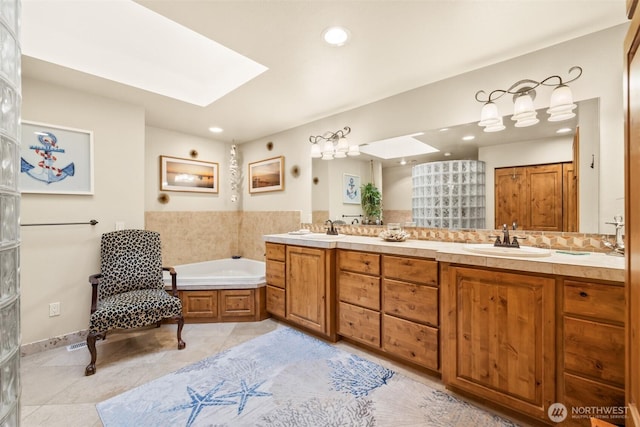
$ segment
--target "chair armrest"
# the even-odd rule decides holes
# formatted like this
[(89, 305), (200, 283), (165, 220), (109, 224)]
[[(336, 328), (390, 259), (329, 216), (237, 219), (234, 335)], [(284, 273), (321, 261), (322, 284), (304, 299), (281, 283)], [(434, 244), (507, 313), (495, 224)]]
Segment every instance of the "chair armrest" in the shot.
[(94, 274), (89, 276), (89, 282), (92, 287), (91, 311), (92, 314), (96, 311), (97, 307), (98, 286), (100, 282), (100, 279), (104, 276), (100, 273), (96, 274)]
[(164, 271), (168, 271), (169, 272), (171, 276), (172, 288), (172, 294), (174, 297), (178, 297), (177, 288), (177, 274), (174, 268), (175, 267), (162, 267), (163, 272)]

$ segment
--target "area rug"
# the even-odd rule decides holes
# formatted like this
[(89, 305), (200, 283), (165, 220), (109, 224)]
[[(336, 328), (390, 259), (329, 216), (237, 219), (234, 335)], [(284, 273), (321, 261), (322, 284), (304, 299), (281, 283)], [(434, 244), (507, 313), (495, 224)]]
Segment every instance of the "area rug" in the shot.
[(105, 427), (140, 426), (280, 426), (310, 427), (333, 426), (448, 426), (516, 426), (509, 421), (460, 400), (446, 392), (434, 389), (379, 365), (290, 328), (283, 327), (97, 404), (97, 409)]

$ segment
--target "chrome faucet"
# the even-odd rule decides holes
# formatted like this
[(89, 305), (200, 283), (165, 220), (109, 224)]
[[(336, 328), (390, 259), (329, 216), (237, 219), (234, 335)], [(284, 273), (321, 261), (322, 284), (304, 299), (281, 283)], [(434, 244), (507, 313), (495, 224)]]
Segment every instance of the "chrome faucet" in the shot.
[(604, 241), (603, 244), (612, 250), (611, 255), (623, 256), (625, 252), (625, 248), (623, 236), (622, 231), (624, 224), (622, 216), (616, 215), (618, 216), (614, 216), (614, 222), (606, 222), (606, 224), (614, 225), (616, 233), (615, 236), (615, 243), (611, 243), (607, 241)]
[(327, 231), (326, 234), (329, 235), (338, 235), (338, 231), (337, 230), (334, 226), (334, 222), (329, 219), (325, 221), (325, 226), (328, 222), (330, 225), (330, 227), (327, 227)]
[(356, 224), (360, 223), (359, 222), (358, 218), (354, 218), (351, 223), (352, 225)]

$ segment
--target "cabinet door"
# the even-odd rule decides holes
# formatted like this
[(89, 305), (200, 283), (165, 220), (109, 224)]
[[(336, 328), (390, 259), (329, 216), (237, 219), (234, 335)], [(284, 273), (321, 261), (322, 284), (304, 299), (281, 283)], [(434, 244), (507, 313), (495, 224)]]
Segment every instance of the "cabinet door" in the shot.
[(445, 352), (443, 356), (448, 362), (443, 365), (443, 379), (447, 385), (456, 387), (492, 401), (541, 419), (546, 419), (546, 411), (549, 405), (555, 402), (555, 280), (548, 278), (488, 270), (457, 267), (451, 267), (443, 270), (446, 279), (444, 291), (446, 295), (443, 310), (449, 316), (443, 327)]
[(326, 256), (325, 251), (321, 249), (292, 246), (287, 246), (286, 252), (287, 260), (285, 293), (286, 303), (286, 319), (305, 327), (322, 333), (326, 332), (326, 282), (328, 278), (325, 269), (325, 262)]

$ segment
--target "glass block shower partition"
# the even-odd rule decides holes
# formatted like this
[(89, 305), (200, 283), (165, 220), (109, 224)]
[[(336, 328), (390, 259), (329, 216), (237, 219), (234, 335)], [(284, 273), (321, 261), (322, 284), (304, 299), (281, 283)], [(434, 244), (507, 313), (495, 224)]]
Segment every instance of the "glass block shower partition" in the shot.
[(19, 128), (21, 96), (20, 58), (21, 52), (19, 41), (20, 0), (0, 0), (0, 7), (0, 427), (20, 425), (19, 410), (20, 383), (19, 378), (20, 345), (19, 308), (19, 249), (20, 245), (19, 220), (20, 194), (18, 186), (19, 162)]
[(453, 160), (451, 161), (433, 162), (416, 165), (412, 169), (413, 192), (412, 197), (412, 206), (413, 220), (417, 226), (458, 229), (459, 228), (485, 228), (485, 166), (484, 162), (472, 160)]

